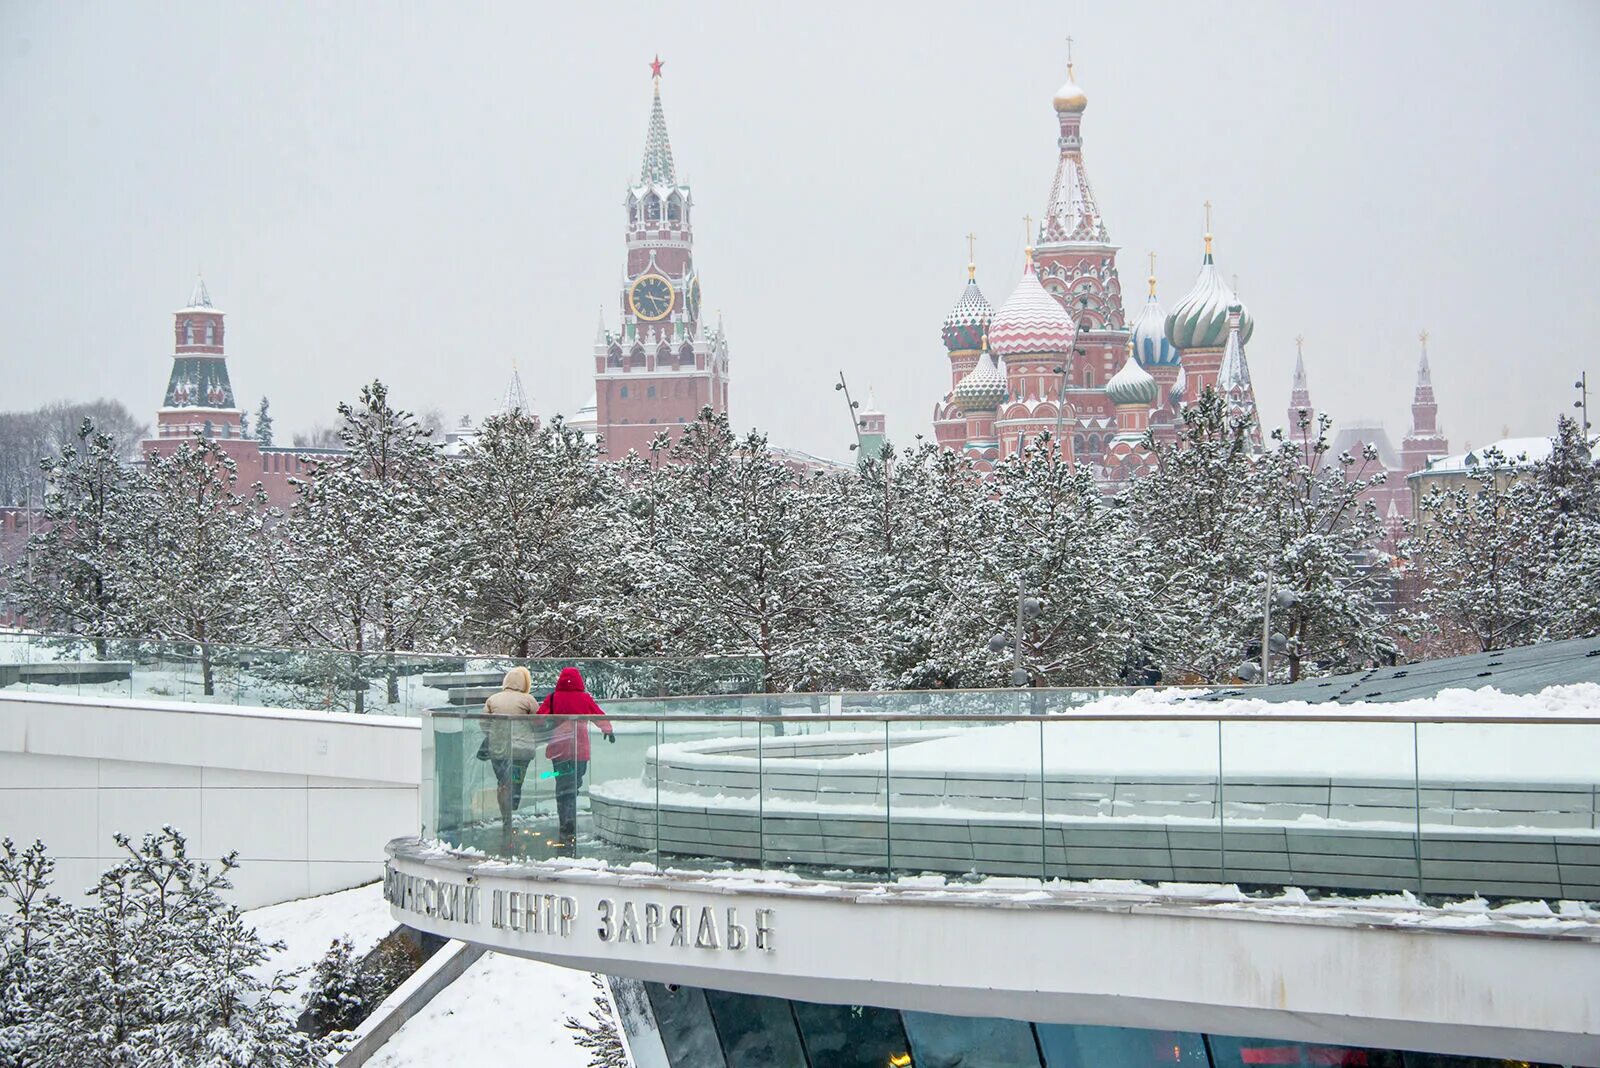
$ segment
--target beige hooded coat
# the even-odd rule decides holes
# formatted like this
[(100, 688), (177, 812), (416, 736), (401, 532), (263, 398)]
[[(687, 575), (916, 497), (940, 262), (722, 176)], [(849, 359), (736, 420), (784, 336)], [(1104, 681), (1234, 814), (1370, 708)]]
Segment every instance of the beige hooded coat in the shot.
[[(504, 677), (502, 689), (488, 697), (484, 706), (484, 713), (495, 716), (534, 716), (539, 705), (531, 696), (531, 675), (526, 667), (518, 666), (509, 670)], [(521, 743), (518, 748), (531, 747), (536, 734), (544, 733), (531, 721), (527, 723), (485, 723), (485, 729), (489, 736), (491, 754), (499, 759), (513, 756), (512, 749), (514, 741)]]

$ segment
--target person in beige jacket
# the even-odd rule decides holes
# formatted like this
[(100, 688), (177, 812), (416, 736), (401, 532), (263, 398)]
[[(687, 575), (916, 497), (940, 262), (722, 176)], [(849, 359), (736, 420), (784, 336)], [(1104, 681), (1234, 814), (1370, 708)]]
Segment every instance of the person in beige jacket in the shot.
[[(534, 720), (525, 722), (485, 723), (491, 765), (497, 780), (497, 798), (502, 818), (503, 832), (509, 836), (512, 816), (519, 806), (526, 771), (534, 753)], [(487, 698), (484, 708), (486, 715), (507, 717), (535, 715), (539, 705), (531, 695), (531, 675), (527, 667), (517, 666), (506, 672), (501, 689)]]

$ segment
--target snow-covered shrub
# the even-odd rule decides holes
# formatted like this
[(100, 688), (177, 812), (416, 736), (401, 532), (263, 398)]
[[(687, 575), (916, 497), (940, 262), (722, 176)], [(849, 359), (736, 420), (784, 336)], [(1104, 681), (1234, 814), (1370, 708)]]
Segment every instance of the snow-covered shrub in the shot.
[(595, 989), (593, 1004), (585, 1020), (571, 1015), (566, 1016), (565, 1026), (572, 1031), (574, 1044), (589, 1051), (589, 1068), (629, 1068), (630, 1063), (620, 1035), (616, 1016), (612, 1008), (605, 981), (599, 975), (592, 975), (591, 980)]

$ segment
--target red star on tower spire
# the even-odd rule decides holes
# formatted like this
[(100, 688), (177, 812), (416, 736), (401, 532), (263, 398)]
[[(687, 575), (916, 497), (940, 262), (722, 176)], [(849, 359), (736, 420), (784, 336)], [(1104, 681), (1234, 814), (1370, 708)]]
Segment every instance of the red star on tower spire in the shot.
[(653, 78), (658, 79), (661, 77), (661, 73), (664, 63), (659, 57), (657, 53), (650, 65)]

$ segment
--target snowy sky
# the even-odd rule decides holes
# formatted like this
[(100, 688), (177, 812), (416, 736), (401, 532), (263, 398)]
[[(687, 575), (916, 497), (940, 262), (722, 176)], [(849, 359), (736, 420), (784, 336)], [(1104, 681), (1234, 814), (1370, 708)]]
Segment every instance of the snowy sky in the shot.
[(281, 433), (332, 420), (334, 405), (376, 375), (409, 407), (480, 414), (494, 406), (516, 359), (539, 411), (572, 411), (589, 395), (597, 307), (614, 322), (623, 257), (622, 194), (644, 147), (653, 52), (665, 59), (663, 94), (676, 160), (696, 193), (697, 259), (708, 309), (723, 309), (732, 342), (734, 423), (768, 428), (777, 442), (842, 457), (851, 428), (832, 383), (841, 367), (861, 394), (873, 386), (897, 442), (924, 431), (949, 378), (939, 323), (963, 287), (967, 230), (978, 232), (979, 283), (998, 307), (1020, 274), (1024, 214), (1042, 213), (1056, 161), (1052, 92), (1064, 77), (1067, 34), (1088, 96), (1084, 152), (1135, 311), (1151, 249), (1168, 306), (1190, 288), (1201, 255), (1202, 201), (1214, 202), (1218, 260), (1256, 316), (1251, 366), (1269, 422), (1283, 419), (1297, 334), (1304, 334), (1313, 400), (1342, 420), (1382, 418), (1396, 441), (1405, 430), (1420, 327), (1427, 327), (1442, 421), (1453, 447), (1546, 428), (1570, 403), (1575, 372), (1600, 349), (1595, 123), (1600, 4), (1309, 3), (681, 5), (61, 3), (9, 0), (0, 18), (0, 409), (101, 393), (152, 419), (169, 371), (172, 310), (185, 302), (198, 267), (228, 319), (232, 378), (243, 401), (270, 395)]

